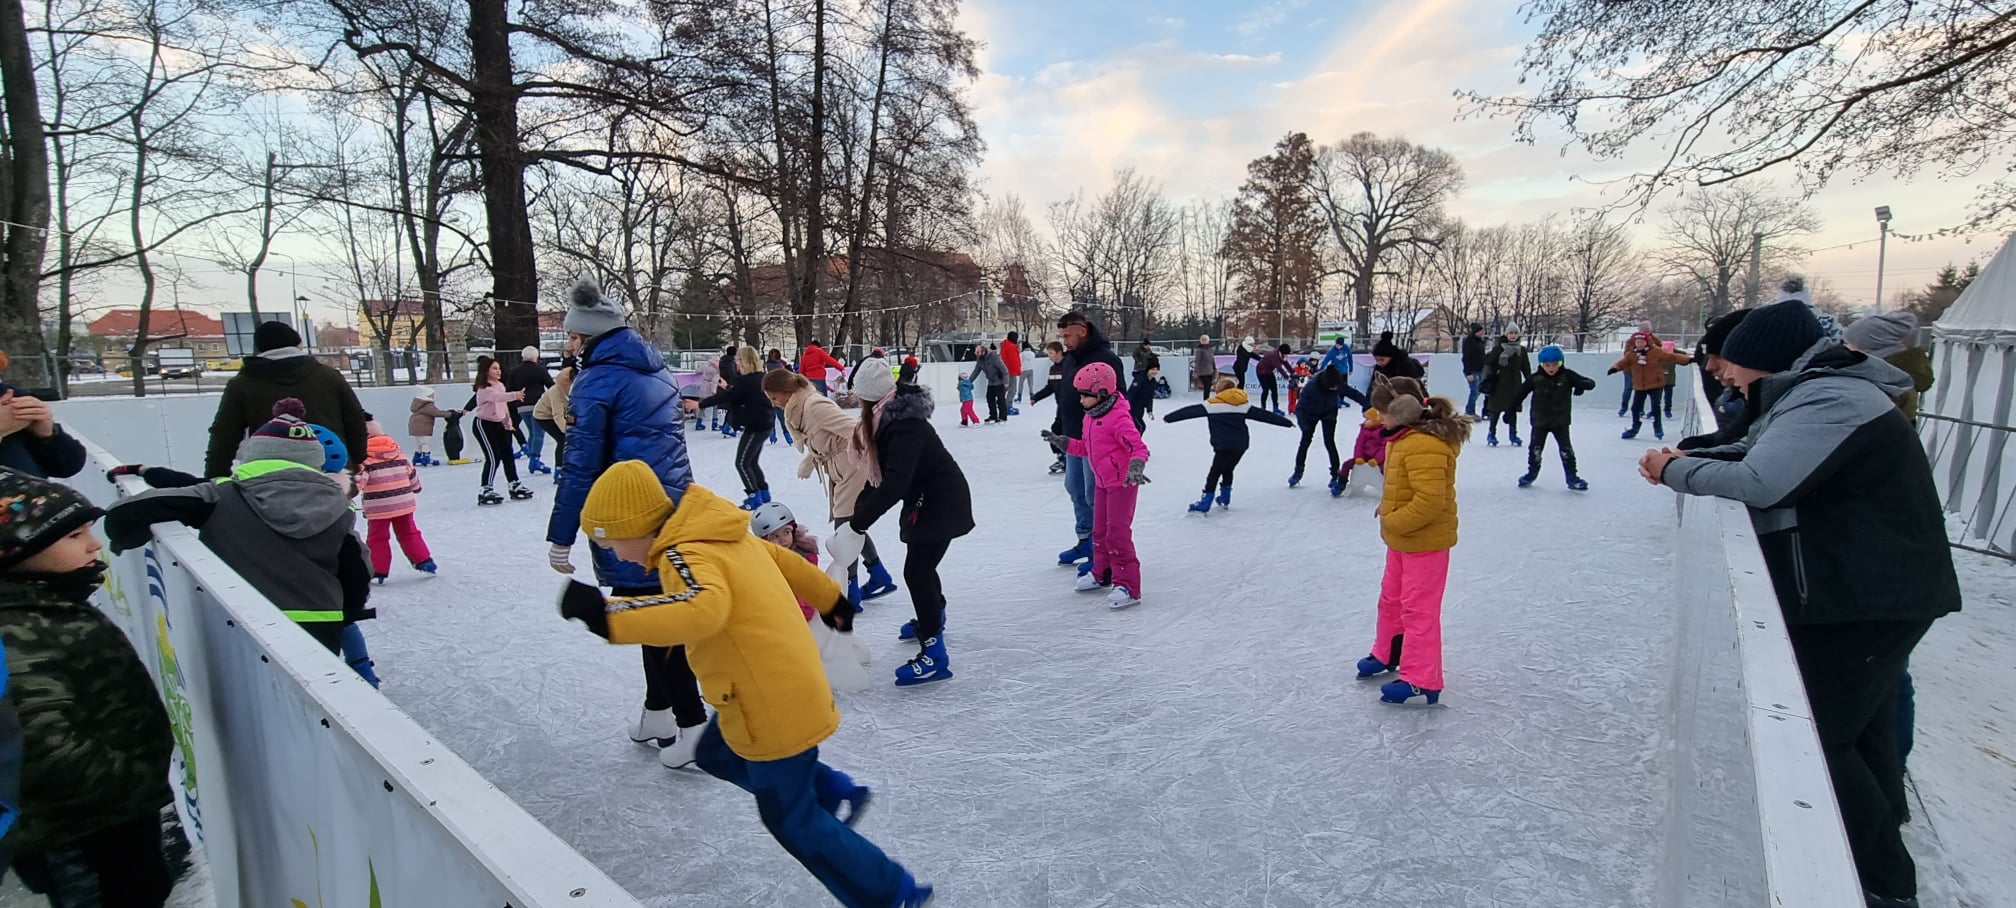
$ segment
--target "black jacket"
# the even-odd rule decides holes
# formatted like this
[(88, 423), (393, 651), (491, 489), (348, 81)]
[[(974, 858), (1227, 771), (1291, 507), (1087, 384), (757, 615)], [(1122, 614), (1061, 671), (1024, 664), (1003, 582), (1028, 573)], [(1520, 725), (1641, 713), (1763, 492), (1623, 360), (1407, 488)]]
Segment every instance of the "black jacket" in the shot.
[(885, 513), (900, 504), (900, 539), (907, 544), (918, 541), (947, 541), (969, 534), (975, 527), (970, 489), (960, 468), (928, 421), (934, 404), (930, 391), (915, 385), (899, 385), (893, 397), (874, 410), (876, 457), (881, 473), (881, 482), (868, 484), (859, 496), (849, 525), (864, 534)]
[(1062, 392), (1074, 387), (1075, 374), (1081, 366), (1095, 362), (1107, 363), (1115, 372), (1119, 393), (1124, 394), (1128, 385), (1123, 363), (1113, 351), (1110, 343), (1096, 325), (1087, 324), (1087, 338), (1078, 348), (1067, 350), (1062, 361), (1061, 385), (1057, 397), (1058, 418), (1063, 434), (1070, 438), (1079, 439), (1083, 437), (1083, 408), (1075, 394)]
[(1211, 442), (1213, 450), (1247, 450), (1250, 446), (1250, 434), (1247, 421), (1259, 421), (1286, 427), (1294, 426), (1287, 418), (1256, 406), (1248, 406), (1248, 397), (1241, 389), (1233, 388), (1214, 396), (1202, 404), (1194, 404), (1177, 409), (1164, 417), (1165, 422), (1175, 422), (1202, 417), (1207, 418)]
[[(40, 478), (68, 478), (82, 471), (86, 463), (87, 455), (81, 443), (69, 435), (58, 425), (53, 435), (46, 439), (36, 437), (30, 429), (23, 429), (0, 440), (0, 466)], [(0, 383), (0, 393), (11, 391), (18, 395), (26, 394), (26, 390)]]
[(1342, 391), (1346, 383), (1342, 375), (1331, 367), (1319, 371), (1311, 380), (1306, 383), (1299, 396), (1295, 409), (1298, 418), (1318, 421), (1336, 418), (1341, 408)]
[[(1054, 362), (1049, 365), (1047, 384), (1031, 394), (1031, 403), (1037, 403), (1048, 397), (1058, 395), (1062, 388), (1063, 366), (1061, 362)], [(1053, 411), (1053, 421), (1050, 430), (1056, 434), (1062, 434), (1063, 422), (1063, 404), (1061, 396)]]
[(1137, 349), (1134, 356), (1134, 374), (1141, 377), (1151, 368), (1160, 368), (1160, 357), (1151, 349), (1144, 347)]
[(1511, 412), (1516, 412), (1523, 407), (1528, 395), (1532, 397), (1531, 425), (1534, 430), (1568, 428), (1572, 421), (1573, 397), (1596, 388), (1596, 382), (1565, 367), (1551, 377), (1543, 369), (1537, 370), (1525, 380), (1513, 401)]
[(1420, 381), (1426, 391), (1425, 369), (1420, 362), (1408, 355), (1390, 356), (1387, 364), (1383, 366), (1375, 365), (1374, 370), (1377, 374), (1384, 375), (1388, 378), (1407, 377)]
[(1242, 344), (1235, 350), (1233, 368), (1235, 375), (1245, 375), (1256, 356), (1252, 351)]
[(1487, 346), (1483, 336), (1476, 334), (1466, 335), (1462, 342), (1461, 351), (1463, 372), (1467, 375), (1481, 375), (1487, 360)]
[(700, 401), (701, 408), (723, 407), (727, 409), (730, 425), (740, 430), (767, 433), (773, 428), (774, 408), (762, 390), (763, 374), (751, 374), (734, 376), (729, 382), (729, 386)]
[(353, 389), (339, 372), (299, 352), (278, 358), (267, 355), (247, 357), (239, 373), (227, 383), (211, 427), (203, 474), (210, 479), (229, 477), (238, 447), (248, 434), (273, 419), (272, 405), (285, 398), (299, 398), (305, 406), (304, 421), (330, 429), (345, 443), (354, 464), (361, 464), (367, 445), (364, 411)]
[(553, 379), (546, 366), (540, 363), (527, 361), (519, 364), (505, 374), (505, 386), (508, 391), (526, 391), (523, 401), (512, 405), (513, 409), (529, 408), (535, 405), (543, 394), (553, 386)]

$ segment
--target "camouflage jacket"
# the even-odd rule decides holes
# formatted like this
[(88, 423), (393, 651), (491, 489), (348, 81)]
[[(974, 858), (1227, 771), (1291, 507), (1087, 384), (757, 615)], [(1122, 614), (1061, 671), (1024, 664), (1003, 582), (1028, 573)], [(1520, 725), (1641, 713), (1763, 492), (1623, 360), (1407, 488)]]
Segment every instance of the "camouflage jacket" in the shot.
[(17, 708), (23, 739), (20, 816), (7, 842), (16, 854), (44, 851), (64, 845), (102, 828), (156, 812), (172, 800), (168, 782), (172, 740), (168, 717), (146, 668), (122, 632), (87, 599), (88, 590), (73, 591), (17, 577), (0, 577), (0, 639), (4, 639), (10, 696)]

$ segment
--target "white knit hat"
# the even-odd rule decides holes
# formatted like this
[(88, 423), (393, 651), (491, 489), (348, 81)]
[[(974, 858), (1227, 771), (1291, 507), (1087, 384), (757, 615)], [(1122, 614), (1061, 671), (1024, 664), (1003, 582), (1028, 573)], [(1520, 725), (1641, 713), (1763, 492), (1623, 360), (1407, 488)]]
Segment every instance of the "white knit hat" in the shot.
[(896, 383), (891, 367), (886, 359), (869, 356), (858, 363), (853, 378), (852, 389), (862, 400), (874, 402), (882, 400), (894, 391)]

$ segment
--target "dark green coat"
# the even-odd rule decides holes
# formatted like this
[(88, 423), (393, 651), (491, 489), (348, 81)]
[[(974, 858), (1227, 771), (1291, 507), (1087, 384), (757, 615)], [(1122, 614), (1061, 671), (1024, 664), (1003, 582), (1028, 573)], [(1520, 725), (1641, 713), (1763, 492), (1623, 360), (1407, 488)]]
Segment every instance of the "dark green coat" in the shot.
[(364, 411), (353, 389), (341, 373), (303, 354), (274, 358), (270, 355), (246, 357), (241, 372), (227, 383), (212, 425), (204, 470), (205, 479), (229, 477), (237, 448), (247, 435), (273, 418), (272, 405), (290, 396), (304, 402), (306, 422), (328, 428), (340, 437), (351, 454), (353, 464), (361, 463), (367, 442)]
[(0, 577), (0, 639), (4, 639), (10, 694), (18, 712), (23, 738), (20, 819), (6, 840), (15, 853), (33, 853), (60, 847), (109, 826), (155, 814), (173, 798), (168, 783), (172, 738), (168, 717), (145, 666), (122, 632), (88, 600), (88, 590), (70, 591), (52, 585)]

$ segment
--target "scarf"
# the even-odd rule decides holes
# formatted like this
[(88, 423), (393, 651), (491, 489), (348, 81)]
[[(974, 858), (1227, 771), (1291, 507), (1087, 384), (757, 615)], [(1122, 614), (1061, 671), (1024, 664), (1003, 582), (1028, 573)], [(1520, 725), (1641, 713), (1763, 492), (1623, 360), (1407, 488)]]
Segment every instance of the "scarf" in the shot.
[(1103, 396), (1099, 403), (1086, 410), (1086, 416), (1101, 417), (1110, 412), (1116, 405), (1119, 397), (1112, 395)]
[(874, 432), (883, 422), (884, 412), (897, 395), (893, 392), (869, 408), (864, 404), (864, 415), (856, 429), (850, 451), (859, 466), (865, 470), (868, 484), (879, 487), (883, 480)]

